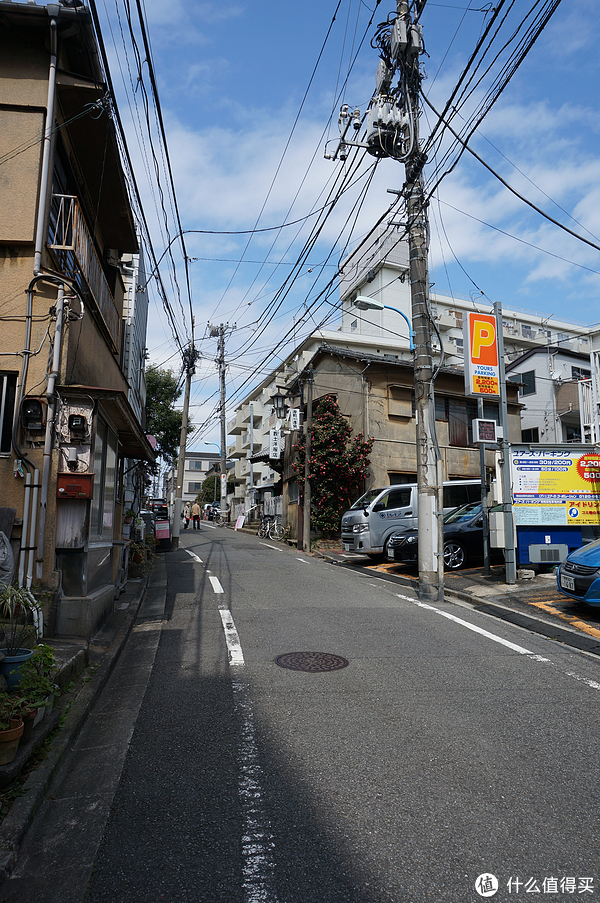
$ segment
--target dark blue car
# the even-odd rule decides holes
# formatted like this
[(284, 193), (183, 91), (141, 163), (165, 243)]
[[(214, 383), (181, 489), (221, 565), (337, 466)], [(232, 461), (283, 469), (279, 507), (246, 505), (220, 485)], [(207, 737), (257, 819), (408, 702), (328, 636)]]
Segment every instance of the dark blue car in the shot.
[(559, 567), (557, 571), (557, 584), (560, 591), (574, 600), (582, 601), (592, 606), (600, 606), (600, 540), (596, 540), (570, 553), (566, 559)]

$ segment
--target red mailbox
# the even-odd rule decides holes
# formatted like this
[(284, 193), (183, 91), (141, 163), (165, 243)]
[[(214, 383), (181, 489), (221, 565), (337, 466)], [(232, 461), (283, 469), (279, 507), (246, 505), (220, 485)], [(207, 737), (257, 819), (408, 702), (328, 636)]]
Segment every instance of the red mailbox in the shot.
[(91, 499), (93, 491), (94, 474), (80, 474), (60, 473), (57, 479), (57, 498), (76, 499)]

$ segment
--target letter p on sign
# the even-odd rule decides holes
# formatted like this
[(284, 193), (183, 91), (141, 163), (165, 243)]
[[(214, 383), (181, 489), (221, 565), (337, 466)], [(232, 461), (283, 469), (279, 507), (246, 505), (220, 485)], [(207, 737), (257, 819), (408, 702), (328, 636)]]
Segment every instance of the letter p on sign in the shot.
[(495, 318), (491, 316), (481, 315), (477, 315), (470, 318), (471, 333), (470, 338), (470, 355), (473, 362), (490, 366), (498, 366), (498, 358), (496, 340), (496, 329)]

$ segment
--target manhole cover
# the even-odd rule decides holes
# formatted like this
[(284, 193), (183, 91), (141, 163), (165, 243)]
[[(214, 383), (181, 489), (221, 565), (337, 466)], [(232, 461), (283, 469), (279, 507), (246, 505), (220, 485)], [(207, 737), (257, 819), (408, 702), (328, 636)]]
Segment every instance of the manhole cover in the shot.
[(340, 656), (328, 653), (316, 652), (293, 652), (278, 656), (275, 660), (276, 664), (284, 668), (292, 670), (315, 673), (333, 671), (343, 669), (349, 665), (349, 661)]

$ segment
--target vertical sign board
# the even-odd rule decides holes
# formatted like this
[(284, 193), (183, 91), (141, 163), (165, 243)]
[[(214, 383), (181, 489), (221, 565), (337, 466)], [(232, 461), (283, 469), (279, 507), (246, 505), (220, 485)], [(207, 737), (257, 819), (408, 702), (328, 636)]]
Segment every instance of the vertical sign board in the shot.
[(510, 457), (513, 491), (513, 509), (517, 526), (540, 526), (562, 525), (575, 526), (600, 524), (600, 453), (581, 446), (563, 446), (530, 447), (511, 447)]
[(269, 431), (269, 458), (275, 460), (280, 459), (283, 448), (283, 432), (279, 430), (272, 430)]
[(498, 346), (495, 316), (470, 311), (464, 316), (465, 391), (468, 396), (489, 396), (496, 397), (500, 396)]

